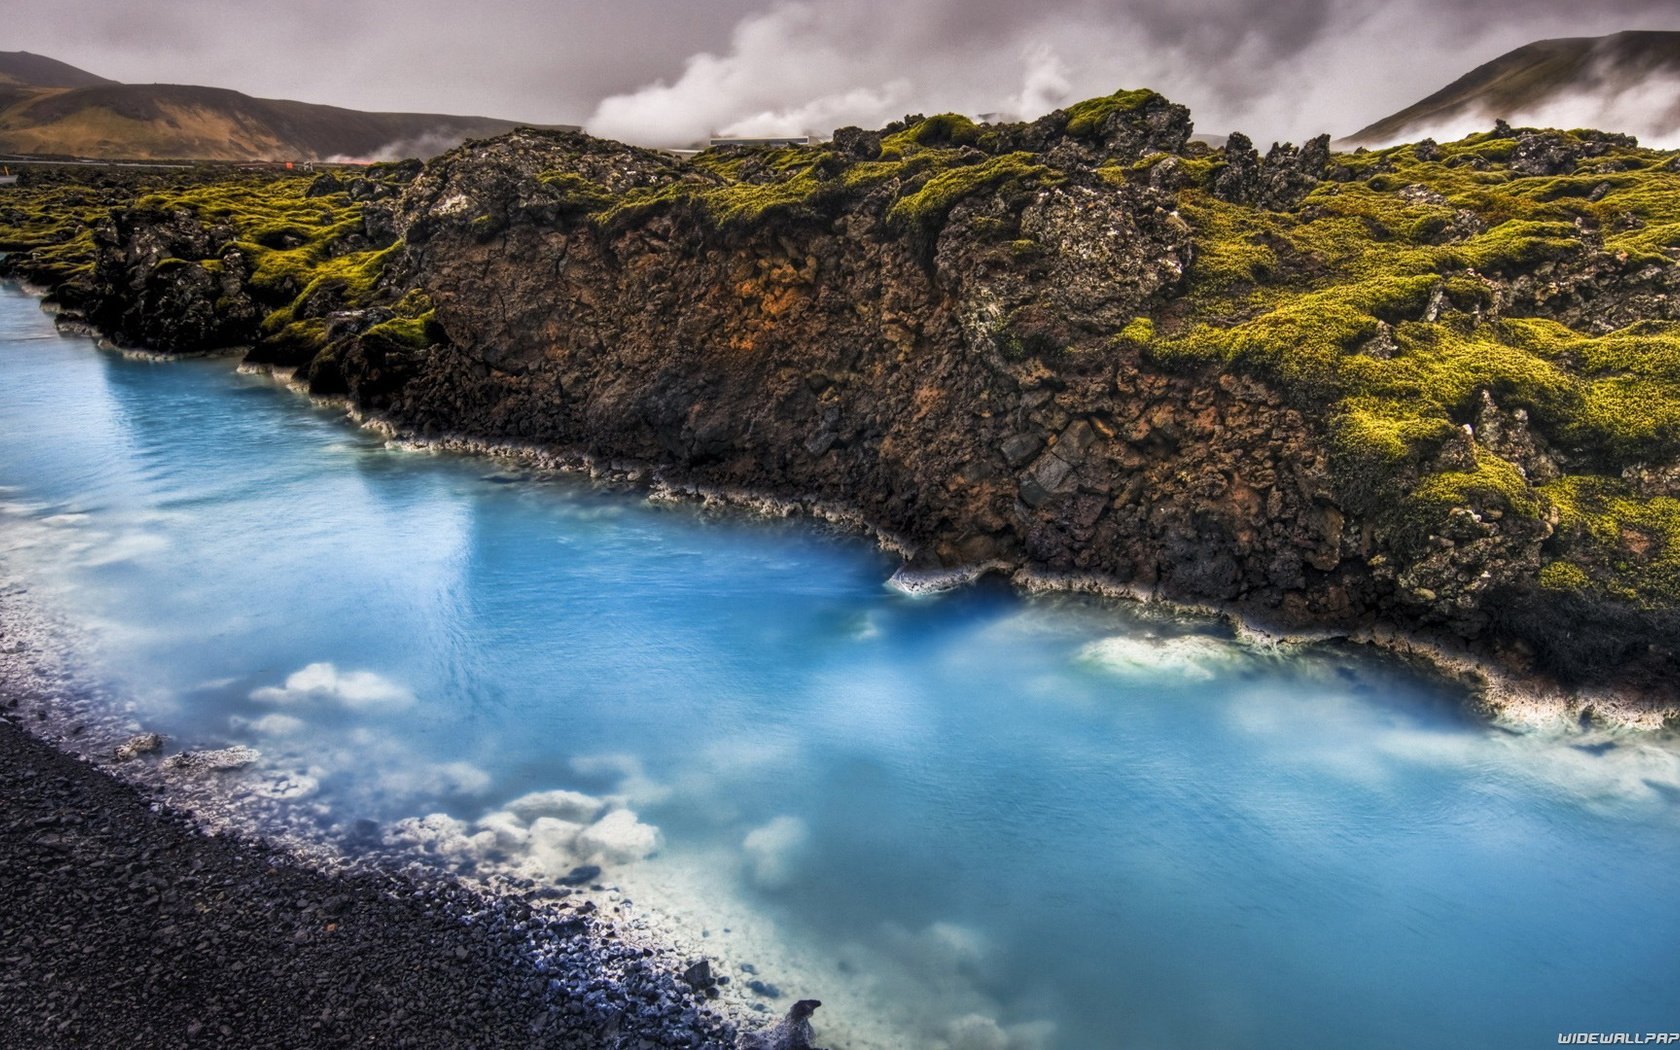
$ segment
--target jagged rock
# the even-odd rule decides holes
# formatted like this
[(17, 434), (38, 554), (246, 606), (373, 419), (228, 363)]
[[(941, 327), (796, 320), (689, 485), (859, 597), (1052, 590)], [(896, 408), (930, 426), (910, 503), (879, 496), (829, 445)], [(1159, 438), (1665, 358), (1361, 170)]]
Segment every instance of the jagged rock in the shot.
[(364, 178), (350, 180), (344, 190), (352, 201), (361, 202), (377, 201), (393, 196), (398, 192), (397, 188), (387, 183)]
[(130, 761), (142, 755), (155, 752), (162, 747), (164, 740), (160, 733), (150, 732), (133, 735), (114, 749), (114, 758), (120, 762)]
[(718, 983), (712, 973), (709, 960), (701, 959), (689, 965), (680, 975), (680, 979), (692, 989), (697, 992), (703, 992)]
[(839, 128), (833, 133), (831, 144), (835, 151), (853, 161), (868, 161), (880, 157), (882, 136), (879, 132), (869, 131), (853, 126)]
[(1224, 164), (1214, 175), (1210, 188), (1215, 197), (1233, 203), (1254, 203), (1259, 195), (1261, 178), (1260, 174), (1261, 160), (1251, 140), (1242, 132), (1231, 132), (1223, 148)]
[(1489, 391), (1484, 390), (1479, 394), (1477, 412), (1473, 428), (1476, 441), (1506, 461), (1515, 464), (1531, 484), (1542, 484), (1556, 480), (1561, 473), (1555, 458), (1530, 426), (1528, 412), (1520, 407), (1506, 412), (1498, 406)]
[[(1260, 295), (1209, 318), (1189, 291), (1209, 235), (1186, 193), (1295, 215), (1257, 215), (1242, 252), (1257, 263), (1234, 289), (1322, 287), (1329, 268), (1309, 237), (1281, 237), (1267, 228), (1325, 217), (1337, 192), (1380, 193), (1429, 216), (1416, 232), (1388, 231), (1413, 247), (1476, 237), (1498, 213), (1456, 208), (1421, 175), (1391, 176), (1410, 162), (1369, 154), (1353, 165), (1364, 185), (1303, 199), (1336, 171), (1324, 137), (1260, 153), (1235, 134), (1200, 188), (1184, 182), (1212, 152), (1187, 144), (1188, 114), (1155, 97), (1129, 109), (1127, 97), (1090, 109), (1074, 131), (1067, 110), (1027, 124), (985, 126), (932, 118), (940, 171), (882, 156), (881, 133), (847, 129), (805, 154), (734, 149), (700, 165), (571, 133), (530, 130), (467, 145), (412, 173), (399, 194), (362, 206), (362, 225), (326, 252), (395, 244), (371, 302), (347, 302), (330, 282), (264, 291), (332, 340), (297, 350), (310, 381), (405, 429), (565, 447), (611, 462), (653, 467), (675, 483), (753, 491), (850, 509), (904, 543), (918, 568), (978, 564), (1104, 577), (1171, 597), (1230, 602), (1292, 623), (1354, 628), (1377, 619), (1547, 650), (1563, 624), (1532, 597), (1541, 543), (1549, 559), (1576, 541), (1489, 491), (1411, 507), (1407, 495), (1438, 474), (1474, 475), (1493, 456), (1518, 469), (1514, 491), (1568, 473), (1616, 474), (1563, 434), (1489, 400), (1446, 408), (1457, 432), (1396, 422), (1405, 454), (1379, 471), (1347, 464), (1328, 400), (1263, 366), (1274, 347), (1259, 347), (1241, 364), (1171, 352), (1197, 326), (1244, 325)], [(1324, 339), (1342, 365), (1386, 375), (1383, 363), (1500, 320), (1540, 316), (1590, 334), (1680, 318), (1680, 269), (1653, 252), (1603, 250), (1611, 232), (1637, 228), (1630, 211), (1455, 263), (1401, 294), (1379, 289), (1347, 346)], [(120, 337), (166, 349), (200, 348), (238, 332), (251, 269), (228, 229), (130, 208), (99, 225), (100, 271), (94, 286), (63, 290)], [(1528, 170), (1600, 171), (1615, 137), (1500, 128)], [(406, 294), (436, 307), (409, 346), (375, 333)], [(1630, 637), (1663, 638), (1662, 623), (1644, 611), (1622, 618)], [(1667, 492), (1666, 464), (1628, 476), (1638, 492)], [(1465, 161), (1463, 151), (1420, 142), (1414, 154)], [(404, 174), (374, 166), (368, 183), (401, 188)], [(1146, 167), (1107, 162), (1145, 150), (1166, 151)], [(1318, 318), (1290, 319), (1312, 341)]]
[(1043, 446), (1043, 439), (1032, 433), (1017, 433), (1006, 438), (999, 447), (1008, 465), (1013, 468), (1021, 466), (1033, 458)]
[(306, 191), (306, 196), (312, 198), (326, 196), (344, 191), (344, 185), (338, 178), (328, 171), (319, 175), (310, 185)]
[(822, 1002), (815, 1000), (800, 1000), (794, 1004), (783, 1018), (773, 1025), (759, 1031), (743, 1035), (740, 1040), (740, 1050), (821, 1050), (812, 1045), (813, 1034), (809, 1019)]
[(1329, 135), (1320, 135), (1298, 148), (1290, 144), (1275, 144), (1263, 160), (1247, 136), (1234, 131), (1224, 147), (1225, 165), (1215, 173), (1210, 189), (1214, 195), (1231, 203), (1255, 205), (1276, 210), (1287, 210), (1297, 207), (1312, 188), (1325, 178), (1330, 162)]
[(1175, 193), (1189, 183), (1189, 177), (1182, 162), (1177, 156), (1168, 156), (1151, 167), (1149, 173), (1149, 184), (1151, 188), (1164, 193)]
[[(86, 301), (88, 321), (127, 344), (170, 352), (190, 353), (223, 348), (252, 342), (263, 314), (244, 287), (247, 276), (226, 232), (209, 228), (185, 209), (169, 212), (121, 211), (94, 233), (98, 252)], [(221, 265), (230, 253), (237, 265)]]
[(1513, 174), (1528, 176), (1544, 176), (1573, 173), (1580, 154), (1571, 149), (1564, 138), (1557, 134), (1524, 132), (1518, 138), (1518, 147), (1511, 164)]

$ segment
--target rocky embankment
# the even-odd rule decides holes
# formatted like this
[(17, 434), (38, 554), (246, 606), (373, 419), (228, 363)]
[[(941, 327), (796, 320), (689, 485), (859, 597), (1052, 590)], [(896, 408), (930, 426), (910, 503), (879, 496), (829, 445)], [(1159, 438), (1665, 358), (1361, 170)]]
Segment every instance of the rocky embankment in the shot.
[(1680, 163), (1619, 136), (1499, 129), (1458, 143), (1332, 155), (1324, 139), (1260, 154), (1239, 134), (1218, 151), (1191, 142), (1188, 112), (1149, 92), (1127, 92), (1060, 110), (1030, 124), (977, 126), (959, 117), (912, 118), (879, 132), (845, 129), (822, 149), (713, 149), (690, 162), (574, 134), (527, 131), (468, 145), (429, 164), (250, 189), (190, 187), (81, 200), (87, 219), (54, 232), (20, 212), (0, 213), (9, 272), (52, 286), (60, 307), (124, 341), (176, 352), (236, 344), (409, 433), (571, 449), (607, 463), (655, 469), (666, 482), (845, 508), (904, 546), (919, 569), (981, 565), (1070, 586), (1088, 583), (1231, 610), (1270, 629), (1327, 631), (1456, 654), (1535, 686), (1606, 689), (1657, 719), (1674, 708), (1680, 612)]
[(813, 1001), (800, 1002), (777, 1024), (741, 1035), (707, 998), (693, 967), (681, 976), (651, 950), (622, 942), (592, 906), (484, 895), (442, 875), (330, 869), (257, 839), (207, 832), (173, 807), (26, 732), (40, 702), (0, 687), (0, 1018), (0, 1044), (12, 1050), (82, 1047), (319, 1047), (722, 1048), (811, 1050)]

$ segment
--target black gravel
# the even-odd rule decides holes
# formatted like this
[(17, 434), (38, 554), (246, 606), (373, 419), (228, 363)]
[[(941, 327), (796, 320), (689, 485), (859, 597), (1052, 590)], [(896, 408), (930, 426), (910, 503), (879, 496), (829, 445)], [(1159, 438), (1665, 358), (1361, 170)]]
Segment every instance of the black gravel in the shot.
[(651, 951), (615, 944), (611, 930), (580, 905), (540, 915), (523, 899), (481, 896), (452, 880), (378, 871), (343, 873), (320, 870), (258, 840), (202, 833), (184, 816), (85, 761), (60, 752), (0, 716), (0, 1048), (129, 1047), (730, 1047), (734, 1032)]

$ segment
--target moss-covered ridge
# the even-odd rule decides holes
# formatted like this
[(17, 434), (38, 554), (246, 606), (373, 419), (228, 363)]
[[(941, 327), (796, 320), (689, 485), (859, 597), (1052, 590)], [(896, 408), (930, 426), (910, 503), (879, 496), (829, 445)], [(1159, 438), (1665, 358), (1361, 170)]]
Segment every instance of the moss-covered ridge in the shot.
[[(1095, 175), (1114, 185), (1177, 183), (1178, 210), (1195, 230), (1196, 259), (1179, 297), (1113, 334), (1170, 370), (1233, 369), (1262, 377), (1322, 416), (1334, 440), (1348, 504), (1381, 520), (1402, 548), (1423, 546), (1453, 507), (1530, 518), (1555, 531), (1532, 578), (1537, 587), (1576, 582), (1596, 593), (1654, 609), (1680, 606), (1680, 585), (1667, 552), (1680, 551), (1671, 493), (1625, 481), (1627, 471), (1680, 456), (1680, 313), (1656, 286), (1671, 286), (1680, 244), (1680, 168), (1672, 154), (1640, 148), (1626, 137), (1585, 132), (1492, 131), (1457, 142), (1337, 155), (1303, 180), (1298, 199), (1268, 208), (1266, 188), (1239, 189), (1245, 171), (1263, 179), (1268, 161), (1242, 154), (1244, 139), (1219, 152), (1184, 143), (1140, 156), (1099, 148), (1104, 129), (1137, 124), (1139, 112), (1171, 105), (1150, 92), (1123, 92), (1071, 106), (1031, 125), (979, 125), (954, 113), (905, 120), (876, 133), (843, 132), (824, 148), (712, 149), (646, 184), (614, 189), (563, 168), (540, 176), (572, 221), (610, 228), (678, 209), (723, 232), (865, 211), (902, 235), (936, 235), (957, 202), (983, 196), (1014, 198)], [(1471, 434), (1469, 453), (1456, 449), (1486, 394), (1502, 411), (1523, 413), (1545, 466), (1514, 461)], [(1603, 499), (1565, 505), (1559, 479), (1587, 479)]]
[[(764, 148), (721, 145), (680, 164), (639, 150), (625, 150), (635, 174), (626, 179), (624, 169), (605, 174), (593, 160), (603, 145), (582, 135), (544, 135), (545, 142), (571, 145), (560, 151), (564, 165), (536, 173), (542, 190), (524, 203), (529, 208), (548, 203), (556, 215), (606, 228), (621, 227), (667, 211), (683, 211), (721, 230), (742, 229), (766, 222), (833, 218), (871, 196), (886, 195), (880, 212), (895, 230), (934, 234), (956, 202), (981, 194), (1018, 196), (1074, 177), (1087, 176), (1101, 163), (1135, 159), (1150, 149), (1173, 151), (1184, 147), (1190, 131), (1188, 112), (1152, 91), (1124, 91), (1059, 110), (1029, 124), (981, 125), (959, 114), (912, 115), (877, 132), (848, 127), (823, 146)], [(487, 237), (499, 230), (507, 217), (483, 213), (470, 217)]]
[[(1265, 377), (1307, 404), (1322, 404), (1341, 459), (1345, 497), (1418, 543), (1425, 542), (1454, 507), (1532, 518), (1557, 531), (1543, 546), (1537, 585), (1592, 592), (1657, 610), (1680, 606), (1680, 492), (1631, 480), (1643, 467), (1673, 464), (1680, 455), (1680, 304), (1671, 299), (1680, 249), (1680, 167), (1674, 154), (1641, 149), (1625, 138), (1587, 132), (1521, 133), (1502, 128), (1454, 143), (1413, 145), (1337, 157), (1334, 169), (1291, 211), (1276, 211), (1230, 203), (1207, 191), (1211, 175), (1181, 192), (1182, 211), (1199, 233), (1187, 299), (1141, 340), (1154, 360), (1174, 368), (1235, 368)], [(1523, 454), (1493, 447), (1473, 427), (1485, 395), (1506, 412), (1521, 412), (1540, 449)]]
[[(197, 350), (244, 344), (257, 359), (311, 367), (319, 359), (331, 360), (347, 339), (376, 338), (396, 349), (421, 349), (441, 339), (425, 295), (389, 284), (384, 277), (396, 247), (391, 237), (370, 236), (365, 212), (369, 198), (389, 195), (418, 170), (418, 166), (375, 165), (345, 184), (334, 176), (208, 167), (188, 174), (164, 172), (125, 173), (92, 187), (49, 169), (9, 196), (0, 212), (0, 251), (17, 253), (10, 268), (51, 288), (52, 298), (120, 338), (168, 350)], [(204, 323), (175, 331), (155, 324), (167, 311), (205, 313)], [(114, 286), (127, 286), (128, 295), (113, 295)]]
[[(148, 265), (149, 280), (235, 286), (256, 305), (251, 337), (260, 355), (297, 364), (323, 390), (378, 368), (396, 377), (444, 334), (424, 291), (429, 252), (516, 243), (635, 272), (661, 252), (731, 269), (793, 254), (776, 272), (820, 281), (791, 245), (829, 238), (854, 262), (892, 245), (915, 260), (942, 299), (925, 307), (959, 317), (968, 353), (1051, 388), (1058, 376), (1144, 367), (1200, 382), (1242, 376), (1261, 381), (1307, 419), (1333, 463), (1330, 499), (1350, 520), (1342, 558), (1319, 559), (1380, 616), (1460, 632), (1540, 638), (1535, 619), (1567, 609), (1585, 632), (1626, 644), (1608, 655), (1535, 655), (1563, 673), (1587, 673), (1676, 632), (1680, 579), (1680, 160), (1615, 135), (1500, 128), (1456, 142), (1333, 155), (1325, 140), (1258, 153), (1238, 134), (1221, 150), (1190, 142), (1188, 113), (1150, 91), (1126, 91), (1076, 104), (1030, 123), (987, 125), (953, 114), (909, 117), (878, 131), (847, 129), (811, 148), (716, 148), (686, 160), (572, 134), (529, 131), (464, 147), (436, 161), (391, 203), (305, 179), (269, 175), (165, 180), (116, 202), (65, 182), (0, 201), (0, 247), (29, 254), (25, 271), (75, 299), (82, 284), (110, 286), (115, 253), (136, 251), (128, 231), (184, 214), (204, 237)], [(1144, 228), (1111, 222), (1124, 217), (1186, 229), (1183, 277), (1136, 284), (1125, 313), (1070, 310), (1061, 282), (1095, 303), (1103, 264), (1060, 265)], [(1035, 473), (1034, 514), (1055, 507), (1056, 472)], [(898, 352), (914, 353), (914, 324), (891, 333)], [(747, 319), (761, 329), (787, 323), (766, 306)], [(739, 351), (766, 343), (759, 334), (724, 341)], [(1084, 405), (1098, 423), (1124, 406)], [(589, 295), (615, 286), (604, 271)]]

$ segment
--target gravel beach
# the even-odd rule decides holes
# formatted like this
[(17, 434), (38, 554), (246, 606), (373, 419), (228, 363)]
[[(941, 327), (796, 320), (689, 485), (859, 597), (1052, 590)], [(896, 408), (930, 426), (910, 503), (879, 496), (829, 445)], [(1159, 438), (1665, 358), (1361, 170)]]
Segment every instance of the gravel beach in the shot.
[(323, 871), (257, 839), (204, 833), (183, 815), (90, 763), (56, 749), (24, 730), (18, 697), (1, 692), (0, 755), (0, 1046), (12, 1050), (70, 1047), (723, 1047), (736, 1045), (733, 1028), (649, 949), (618, 944), (612, 927), (590, 915), (591, 905), (533, 907), (526, 899), (484, 896), (448, 879), (375, 871)]

